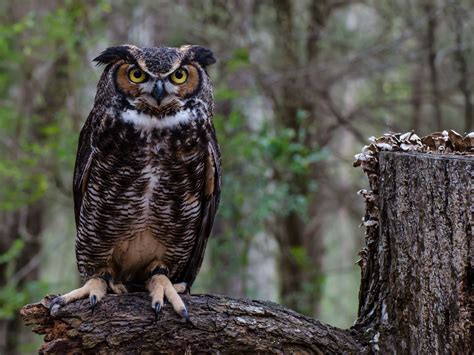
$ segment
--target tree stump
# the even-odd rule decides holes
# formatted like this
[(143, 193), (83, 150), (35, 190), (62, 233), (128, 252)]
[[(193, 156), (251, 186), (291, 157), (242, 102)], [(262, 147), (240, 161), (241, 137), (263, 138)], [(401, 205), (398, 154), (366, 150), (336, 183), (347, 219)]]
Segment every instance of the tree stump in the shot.
[(366, 228), (366, 247), (361, 251), (359, 263), (362, 276), (359, 298), (359, 316), (352, 329), (342, 330), (301, 315), (275, 303), (212, 295), (196, 295), (183, 297), (190, 310), (190, 322), (182, 321), (168, 305), (156, 320), (147, 294), (107, 295), (92, 314), (87, 300), (77, 301), (62, 308), (50, 315), (47, 308), (51, 298), (47, 296), (42, 302), (26, 306), (20, 311), (26, 323), (34, 326), (33, 331), (47, 336), (40, 352), (45, 353), (225, 353), (351, 353), (468, 354), (474, 351), (473, 304), (473, 267), (474, 247), (472, 243), (474, 206), (474, 134), (463, 137), (451, 131), (431, 135), (421, 139), (412, 133), (401, 135), (386, 135), (376, 139), (359, 154), (354, 165), (361, 166), (368, 176), (371, 188), (359, 191), (366, 201), (366, 213), (362, 221)]

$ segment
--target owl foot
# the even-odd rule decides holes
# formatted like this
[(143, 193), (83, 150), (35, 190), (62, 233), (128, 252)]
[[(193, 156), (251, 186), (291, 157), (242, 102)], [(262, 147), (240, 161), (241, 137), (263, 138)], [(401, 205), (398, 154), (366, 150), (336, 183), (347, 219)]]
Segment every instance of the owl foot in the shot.
[(64, 295), (54, 298), (49, 307), (51, 313), (53, 313), (62, 306), (63, 306), (76, 300), (84, 298), (89, 297), (91, 307), (92, 311), (93, 311), (98, 302), (104, 297), (107, 291), (107, 284), (105, 280), (101, 278), (91, 278), (83, 286), (68, 293)]
[(114, 293), (117, 294), (121, 294), (128, 293), (128, 291), (124, 284), (122, 283), (115, 283), (111, 282), (110, 281), (109, 286)]
[(126, 287), (123, 283), (116, 283), (110, 274), (106, 274), (103, 278), (107, 283), (108, 286), (113, 293), (117, 294), (121, 294), (128, 293), (128, 291)]
[(155, 320), (163, 305), (164, 297), (169, 301), (176, 313), (187, 320), (189, 319), (187, 308), (178, 293), (183, 293), (186, 291), (187, 287), (186, 283), (179, 283), (173, 285), (167, 276), (163, 274), (158, 274), (152, 276), (148, 282), (147, 287), (150, 293), (152, 300), (152, 307), (155, 312)]

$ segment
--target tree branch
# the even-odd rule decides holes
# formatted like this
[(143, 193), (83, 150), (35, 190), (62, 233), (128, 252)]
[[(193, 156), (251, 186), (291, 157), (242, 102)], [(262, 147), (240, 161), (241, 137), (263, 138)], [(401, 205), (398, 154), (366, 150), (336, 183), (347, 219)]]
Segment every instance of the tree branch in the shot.
[(121, 295), (107, 295), (92, 313), (88, 300), (77, 301), (49, 314), (48, 307), (52, 297), (47, 297), (41, 302), (25, 306), (20, 312), (26, 324), (34, 326), (33, 331), (39, 334), (46, 334), (45, 341), (40, 351), (46, 353), (101, 352), (125, 353), (156, 352), (172, 353), (195, 352), (205, 350), (209, 352), (226, 352), (317, 353), (362, 353), (366, 351), (366, 346), (356, 340), (357, 335), (354, 331), (338, 329), (297, 313), (280, 305), (266, 301), (256, 301), (216, 295), (204, 295), (182, 296), (190, 311), (190, 321), (187, 322), (176, 315), (170, 305), (166, 305), (156, 319), (150, 304), (149, 296), (145, 293), (132, 293)]

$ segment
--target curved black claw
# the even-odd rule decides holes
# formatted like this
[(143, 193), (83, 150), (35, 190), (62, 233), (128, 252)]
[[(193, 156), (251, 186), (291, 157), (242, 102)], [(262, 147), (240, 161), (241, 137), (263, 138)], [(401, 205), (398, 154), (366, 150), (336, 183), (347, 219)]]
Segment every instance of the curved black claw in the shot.
[(155, 321), (157, 320), (159, 312), (160, 312), (162, 305), (158, 302), (157, 302), (154, 307), (155, 313)]
[(90, 305), (92, 313), (93, 313), (95, 308), (97, 304), (97, 296), (95, 295), (91, 295), (89, 299), (90, 299)]
[(56, 296), (51, 302), (49, 306), (49, 312), (50, 314), (64, 305), (64, 299), (60, 296)]
[(184, 308), (184, 309), (180, 311), (180, 315), (184, 318), (185, 318), (186, 321), (189, 321), (189, 316), (188, 312), (186, 308)]

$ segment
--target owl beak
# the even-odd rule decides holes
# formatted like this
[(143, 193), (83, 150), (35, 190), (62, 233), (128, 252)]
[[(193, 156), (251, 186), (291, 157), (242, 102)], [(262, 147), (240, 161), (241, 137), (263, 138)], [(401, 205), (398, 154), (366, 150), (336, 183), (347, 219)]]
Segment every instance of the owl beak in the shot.
[(153, 98), (156, 100), (158, 105), (160, 105), (162, 99), (166, 92), (165, 93), (164, 85), (163, 81), (159, 80), (158, 80), (153, 88), (152, 93)]

